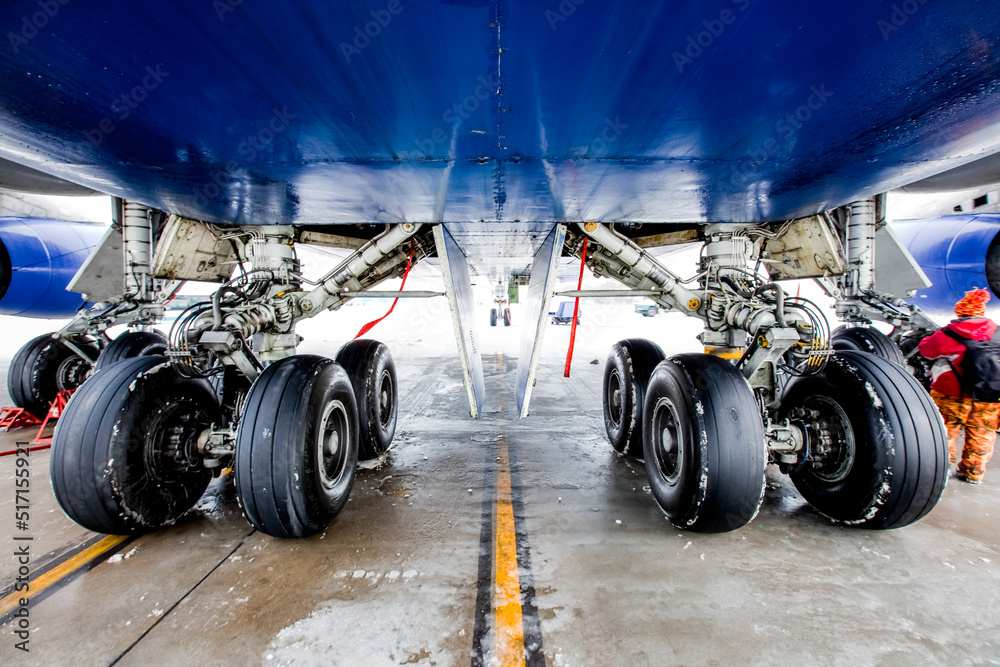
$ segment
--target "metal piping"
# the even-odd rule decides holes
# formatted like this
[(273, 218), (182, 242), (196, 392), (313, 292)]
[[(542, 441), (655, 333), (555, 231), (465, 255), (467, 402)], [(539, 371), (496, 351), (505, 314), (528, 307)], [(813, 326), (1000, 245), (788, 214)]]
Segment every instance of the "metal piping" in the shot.
[(344, 286), (364, 275), (368, 270), (382, 262), (421, 229), (422, 224), (405, 223), (394, 226), (357, 250), (326, 275), (319, 286), (308, 293), (300, 303), (304, 311), (326, 308), (341, 298), (346, 297)]
[[(695, 312), (702, 301), (696, 294), (679, 284), (679, 278), (672, 273), (630, 240), (616, 233), (604, 224), (578, 223), (577, 227), (580, 232), (601, 246), (605, 251), (624, 264), (635, 274), (645, 278), (661, 288), (664, 292), (663, 297), (680, 310), (691, 313)], [(589, 224), (594, 229), (588, 229)]]

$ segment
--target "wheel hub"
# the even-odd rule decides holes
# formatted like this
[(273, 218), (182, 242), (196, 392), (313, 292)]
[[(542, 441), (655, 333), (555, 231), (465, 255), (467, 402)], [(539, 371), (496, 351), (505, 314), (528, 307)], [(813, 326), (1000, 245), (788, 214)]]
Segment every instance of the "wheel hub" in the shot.
[(61, 362), (57, 368), (56, 373), (56, 385), (59, 391), (74, 389), (80, 386), (87, 378), (91, 365), (83, 359), (74, 353)]
[(800, 419), (804, 421), (810, 442), (810, 457), (808, 463), (811, 474), (827, 483), (837, 483), (846, 478), (852, 469), (856, 452), (855, 441), (849, 418), (839, 404), (825, 396), (814, 396), (809, 398), (797, 412)]
[(146, 468), (152, 477), (162, 482), (176, 481), (192, 470), (201, 468), (201, 460), (197, 453), (197, 440), (200, 434), (210, 423), (208, 416), (191, 401), (183, 400), (167, 403), (158, 411), (146, 430), (143, 454)]
[(684, 449), (684, 433), (676, 406), (667, 397), (661, 397), (654, 408), (652, 419), (651, 439), (652, 449), (656, 467), (667, 482), (672, 485), (678, 482), (685, 464)]
[(613, 370), (608, 379), (607, 389), (607, 393), (610, 397), (610, 408), (609, 412), (611, 420), (615, 428), (619, 428), (622, 421), (622, 395), (621, 380), (617, 369)]
[(382, 427), (385, 428), (389, 425), (392, 417), (392, 405), (393, 387), (392, 378), (389, 372), (386, 370), (381, 373), (379, 388), (379, 420)]
[(325, 408), (320, 423), (317, 444), (317, 455), (318, 471), (324, 487), (331, 488), (337, 485), (344, 477), (347, 471), (348, 455), (348, 447), (344, 446), (349, 436), (348, 427), (348, 418), (346, 408), (340, 400), (333, 400)]

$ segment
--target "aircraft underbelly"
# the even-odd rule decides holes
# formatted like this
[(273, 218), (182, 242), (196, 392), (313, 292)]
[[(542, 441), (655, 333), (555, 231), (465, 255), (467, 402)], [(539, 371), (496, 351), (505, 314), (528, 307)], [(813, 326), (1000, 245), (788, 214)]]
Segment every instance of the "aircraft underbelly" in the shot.
[(0, 15), (8, 39), (0, 66), (0, 156), (70, 181), (190, 217), (221, 223), (301, 225), (368, 222), (385, 219), (448, 223), (762, 221), (803, 216), (924, 178), (1000, 149), (1000, 7), (990, 2), (911, 3), (915, 11), (863, 0), (840, 3), (662, 2), (644, 6), (516, 1), (417, 4), (408, 0), (274, 3), (202, 2), (64, 4), (34, 23), (38, 2), (6, 2)]

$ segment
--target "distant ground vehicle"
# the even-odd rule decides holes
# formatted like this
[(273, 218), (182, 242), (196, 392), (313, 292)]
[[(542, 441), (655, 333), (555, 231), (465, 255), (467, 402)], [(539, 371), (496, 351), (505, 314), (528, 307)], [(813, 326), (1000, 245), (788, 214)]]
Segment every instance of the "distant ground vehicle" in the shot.
[[(559, 324), (568, 324), (572, 322), (574, 309), (574, 302), (563, 302), (558, 305), (557, 310), (550, 313), (552, 323)], [(578, 311), (577, 318), (578, 323), (582, 321), (582, 308)]]
[(656, 316), (659, 312), (659, 307), (654, 304), (635, 304), (635, 312), (640, 313), (645, 317), (651, 317)]

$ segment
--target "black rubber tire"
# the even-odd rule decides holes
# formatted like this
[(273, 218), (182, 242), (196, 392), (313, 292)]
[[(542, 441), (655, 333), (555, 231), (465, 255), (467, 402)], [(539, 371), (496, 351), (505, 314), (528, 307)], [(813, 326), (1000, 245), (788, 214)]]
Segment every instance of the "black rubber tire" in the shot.
[[(39, 418), (43, 418), (59, 391), (77, 388), (90, 376), (92, 365), (50, 334), (43, 334), (26, 343), (14, 356), (8, 374), (8, 390), (15, 405)], [(78, 336), (72, 341), (94, 360), (98, 357), (98, 346), (88, 338)]]
[(899, 347), (904, 358), (907, 369), (928, 392), (931, 386), (933, 361), (922, 356), (919, 352), (918, 345), (921, 340), (932, 332), (921, 330), (907, 333), (901, 337)]
[(128, 331), (122, 333), (109, 344), (101, 353), (94, 367), (95, 372), (99, 371), (108, 366), (124, 359), (141, 356), (162, 355), (166, 350), (168, 341), (165, 335), (158, 331)]
[(642, 435), (642, 411), (648, 381), (657, 365), (667, 357), (657, 344), (645, 339), (625, 339), (612, 346), (605, 365), (602, 398), (605, 425), (608, 438), (615, 451), (625, 455), (642, 458), (643, 454)]
[(670, 521), (677, 527), (698, 532), (722, 532), (734, 530), (750, 522), (756, 515), (763, 499), (767, 459), (763, 423), (755, 396), (740, 372), (728, 361), (707, 354), (681, 354), (660, 363), (651, 376), (646, 393), (643, 418), (645, 465), (653, 496)]
[(497, 309), (493, 308), (495, 309), (491, 309), (490, 318), (490, 326), (494, 328), (497, 324)]
[[(77, 523), (93, 531), (112, 534), (142, 533), (172, 524), (198, 501), (211, 479), (211, 472), (202, 466), (193, 450), (199, 433), (220, 417), (217, 401), (207, 381), (181, 377), (162, 355), (127, 359), (102, 370), (77, 390), (57, 423), (52, 445), (50, 472), (56, 499), (67, 515)], [(158, 456), (161, 447), (175, 447), (178, 439), (185, 453), (183, 457)]]
[(503, 320), (504, 326), (509, 327), (511, 324), (511, 314), (509, 308), (503, 310)]
[(858, 351), (870, 353), (901, 365), (906, 365), (902, 353), (897, 345), (878, 329), (867, 327), (851, 327), (839, 326), (831, 333), (831, 347), (837, 351)]
[[(246, 517), (254, 527), (271, 536), (284, 538), (309, 536), (325, 529), (345, 506), (355, 479), (358, 450), (358, 418), (353, 389), (347, 374), (334, 360), (312, 355), (299, 355), (279, 360), (264, 370), (251, 387), (237, 432), (234, 468), (237, 497)], [(320, 449), (327, 449), (332, 461), (321, 460)], [(334, 465), (332, 476), (328, 464)]]
[(340, 348), (336, 356), (336, 361), (346, 371), (353, 387), (359, 418), (359, 458), (363, 460), (377, 458), (387, 451), (391, 445), (396, 428), (398, 407), (398, 392), (395, 366), (388, 346), (374, 340), (352, 340)]
[[(949, 467), (949, 454), (944, 426), (936, 407), (928, 394), (904, 367), (869, 353), (847, 351), (831, 356), (821, 374), (796, 379), (788, 388), (779, 417), (795, 419), (797, 408), (816, 409), (831, 423), (841, 424), (842, 431), (853, 439), (853, 447), (845, 446), (843, 456), (829, 460), (821, 467), (808, 461), (792, 469), (790, 475), (800, 493), (818, 511), (836, 521), (878, 529), (890, 529), (907, 525), (925, 516), (935, 505), (943, 492)], [(849, 440), (846, 435), (835, 439)]]

